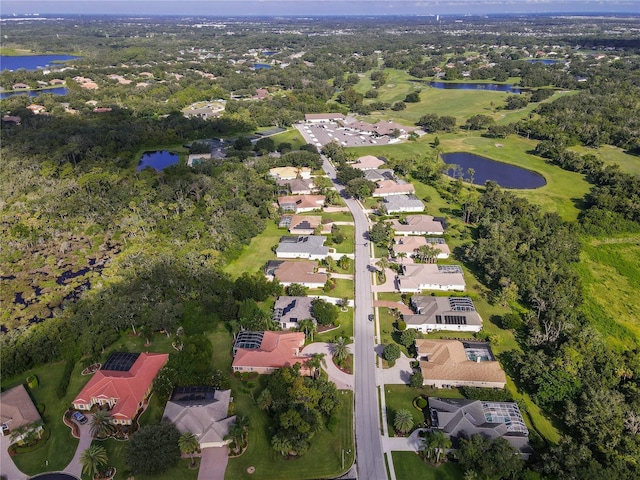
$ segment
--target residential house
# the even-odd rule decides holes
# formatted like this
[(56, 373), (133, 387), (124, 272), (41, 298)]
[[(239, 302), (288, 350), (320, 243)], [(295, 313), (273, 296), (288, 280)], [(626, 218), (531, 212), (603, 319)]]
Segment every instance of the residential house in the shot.
[(306, 235), (304, 236), (288, 236), (282, 237), (276, 251), (276, 258), (301, 258), (313, 260), (318, 260), (325, 259), (329, 253), (329, 247), (323, 246), (326, 240), (326, 236)]
[(316, 261), (307, 260), (295, 261), (268, 261), (265, 274), (269, 278), (276, 278), (284, 287), (294, 283), (303, 285), (308, 288), (323, 288), (328, 278), (327, 274), (322, 272), (318, 272), (318, 266)]
[[(160, 370), (168, 360), (168, 354), (151, 353), (129, 354), (115, 353), (94, 375), (72, 402), (75, 409), (88, 411), (95, 405), (109, 408), (113, 424), (130, 425), (150, 393), (152, 388), (153, 381)], [(118, 361), (120, 357), (125, 358), (127, 361)]]
[(395, 195), (410, 195), (415, 193), (415, 189), (413, 185), (409, 183), (405, 182), (401, 180), (396, 181), (394, 180), (382, 180), (377, 182), (377, 188), (373, 191), (372, 196), (375, 197), (385, 197)]
[(411, 212), (423, 212), (425, 207), (423, 202), (413, 195), (391, 195), (393, 196), (384, 197), (384, 206), (388, 214)]
[(298, 329), (300, 320), (311, 319), (315, 322), (312, 312), (312, 306), (313, 298), (304, 296), (281, 296), (275, 301), (274, 309), (273, 320), (280, 325), (283, 330), (293, 329)]
[(326, 225), (329, 229), (327, 233), (330, 233), (331, 222), (324, 224), (321, 216), (315, 216), (297, 215), (283, 215), (280, 220), (279, 228), (287, 228), (291, 234), (304, 235), (313, 235), (319, 227), (322, 227), (323, 233), (327, 230)]
[(292, 195), (309, 195), (313, 193), (316, 189), (312, 179), (294, 178), (296, 179), (277, 180), (277, 184), (282, 187), (286, 187), (287, 191)]
[(14, 437), (14, 441), (19, 443), (29, 431), (41, 432), (43, 428), (41, 424), (42, 420), (38, 411), (24, 385), (21, 384), (17, 386), (5, 391), (0, 394), (0, 423), (3, 435), (8, 435), (14, 432), (21, 432)]
[(468, 438), (475, 434), (479, 434), (490, 439), (503, 438), (514, 448), (519, 451), (524, 459), (528, 459), (533, 452), (528, 440), (528, 431), (517, 403), (513, 402), (484, 402), (479, 400), (457, 399), (447, 399), (431, 397), (428, 400), (432, 427), (440, 430), (452, 439), (453, 443), (457, 443), (458, 438)]
[(49, 81), (49, 84), (53, 86), (56, 85), (65, 85), (66, 83), (66, 81), (62, 79), (53, 79)]
[(19, 82), (12, 85), (12, 89), (15, 90), (21, 90), (28, 89), (30, 88), (28, 84), (23, 83)]
[(2, 122), (5, 123), (10, 123), (15, 125), (19, 125), (21, 122), (21, 117), (17, 116), (6, 115), (2, 117)]
[(403, 293), (418, 293), (423, 290), (464, 291), (466, 285), (461, 267), (458, 265), (415, 264), (407, 264), (402, 266), (402, 274), (398, 277), (399, 291)]
[(442, 222), (429, 215), (410, 215), (405, 217), (403, 221), (394, 219), (390, 222), (395, 235), (442, 235), (444, 232), (444, 227)]
[(423, 376), (423, 384), (437, 388), (463, 387), (492, 388), (504, 388), (506, 384), (506, 376), (499, 363), (495, 359), (488, 343), (484, 342), (470, 342), (456, 340), (416, 339), (415, 344), (417, 348), (419, 367)]
[(278, 205), (281, 210), (286, 211), (293, 211), (296, 213), (302, 213), (320, 209), (323, 208), (325, 201), (325, 195), (296, 195), (294, 196), (283, 196), (278, 198)]
[(301, 355), (305, 340), (305, 333), (299, 332), (263, 331), (265, 332), (241, 332), (238, 336), (234, 345), (234, 356), (232, 368), (234, 372), (256, 372), (260, 374), (269, 374), (280, 368), (287, 367), (293, 367), (296, 363), (301, 364), (300, 375), (310, 375), (310, 370), (305, 364), (310, 357)]
[(357, 162), (351, 165), (352, 168), (358, 169), (364, 171), (377, 169), (386, 162), (376, 157), (371, 155), (367, 155), (357, 159)]
[(419, 248), (423, 246), (430, 246), (438, 251), (436, 258), (441, 259), (447, 259), (450, 255), (450, 250), (443, 238), (427, 238), (423, 236), (394, 236), (393, 252), (396, 257), (399, 253), (403, 253), (410, 257), (415, 256)]
[(364, 171), (364, 178), (375, 183), (382, 180), (395, 180), (396, 178), (393, 169), (372, 169)]
[(215, 447), (221, 447), (229, 443), (225, 438), (236, 419), (235, 415), (229, 417), (229, 406), (231, 398), (231, 390), (219, 390), (209, 386), (202, 387), (178, 387), (174, 390), (170, 399), (167, 403), (163, 415), (163, 421), (169, 421), (175, 425), (180, 433), (190, 432), (197, 438), (200, 449)]
[(425, 333), (441, 330), (475, 332), (479, 332), (482, 328), (482, 319), (476, 310), (472, 300), (467, 297), (445, 297), (423, 296), (414, 295), (411, 299), (411, 305), (415, 313), (402, 316), (408, 328), (412, 328)]
[(32, 112), (33, 114), (38, 115), (46, 113), (46, 109), (47, 108), (42, 105), (36, 104), (31, 104), (26, 107), (26, 108)]

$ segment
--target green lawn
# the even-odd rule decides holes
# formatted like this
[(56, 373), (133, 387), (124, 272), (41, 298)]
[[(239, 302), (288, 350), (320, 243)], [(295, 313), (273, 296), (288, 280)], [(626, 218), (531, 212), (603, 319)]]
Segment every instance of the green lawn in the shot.
[[(312, 447), (306, 455), (298, 459), (286, 459), (272, 449), (269, 442), (270, 434), (270, 421), (266, 414), (257, 408), (248, 395), (233, 395), (236, 400), (236, 410), (246, 412), (250, 422), (249, 445), (244, 454), (239, 457), (230, 459), (226, 472), (225, 478), (232, 480), (243, 479), (305, 479), (334, 478), (349, 468), (354, 459), (353, 422), (353, 396), (351, 391), (340, 391), (341, 404), (337, 414), (339, 418), (334, 432), (329, 432), (326, 428), (316, 433), (312, 441)], [(345, 449), (345, 468), (342, 470), (342, 453)], [(252, 465), (256, 472), (250, 475), (246, 470)]]
[[(322, 212), (322, 220), (331, 220), (337, 222), (353, 222), (353, 216), (348, 212)], [(341, 229), (344, 226), (340, 226)]]
[(39, 380), (39, 386), (30, 391), (36, 405), (43, 404), (45, 408), (43, 416), (45, 427), (51, 431), (50, 437), (41, 447), (34, 451), (12, 457), (16, 466), (26, 474), (33, 475), (46, 471), (63, 470), (73, 458), (79, 441), (71, 436), (71, 431), (62, 421), (62, 417), (74, 397), (90, 378), (90, 376), (80, 376), (81, 368), (78, 364), (72, 374), (66, 396), (62, 399), (57, 399), (56, 388), (61, 379), (64, 370), (65, 362), (57, 362), (36, 368), (22, 374), (19, 378), (8, 379), (2, 383), (3, 389), (10, 388), (22, 383), (29, 375), (36, 375)]
[(306, 143), (301, 135), (296, 128), (291, 128), (285, 132), (269, 137), (274, 140), (276, 146), (281, 143), (289, 143), (292, 145), (292, 149), (295, 150), (306, 144)]
[(255, 273), (261, 270), (268, 261), (276, 258), (274, 253), (271, 248), (278, 244), (281, 237), (288, 234), (286, 230), (277, 228), (279, 227), (273, 222), (267, 222), (267, 226), (263, 232), (252, 239), (250, 244), (244, 247), (240, 256), (235, 260), (226, 265), (224, 271), (229, 274), (234, 278), (239, 277), (243, 272)]
[[(640, 344), (640, 298), (638, 294), (640, 287), (640, 235), (635, 234), (624, 238), (600, 239), (590, 239), (584, 243), (579, 262), (575, 267), (582, 281), (584, 305), (581, 309), (582, 313), (600, 332), (612, 348), (619, 352), (632, 350)], [(611, 293), (615, 292), (613, 299)]]
[[(354, 297), (354, 283), (352, 280), (344, 279), (335, 279), (336, 283), (336, 288), (327, 292), (317, 293), (320, 295), (326, 295), (332, 297), (338, 298), (342, 298), (347, 297), (351, 299)], [(310, 290), (310, 294), (314, 294), (314, 290)]]
[[(338, 319), (340, 325), (339, 328), (320, 334), (316, 334), (314, 337), (314, 341), (318, 342), (320, 341), (325, 342), (329, 342), (339, 336), (343, 336), (349, 338), (353, 337), (354, 333), (353, 316), (353, 308), (348, 308), (347, 312), (340, 311)], [(330, 362), (330, 359), (326, 360)]]
[(414, 420), (414, 424), (417, 425), (425, 421), (423, 413), (415, 408), (412, 403), (417, 396), (421, 395), (445, 398), (464, 398), (458, 389), (434, 389), (429, 387), (415, 388), (405, 385), (384, 385), (388, 432), (390, 436), (394, 436), (394, 430), (393, 423), (395, 414), (398, 410), (405, 409), (409, 410), (413, 414)]
[(436, 467), (428, 466), (415, 452), (401, 452), (393, 451), (392, 456), (396, 478), (398, 480), (460, 480), (465, 476), (457, 463), (448, 462)]
[(340, 225), (338, 227), (344, 236), (345, 237), (343, 242), (339, 244), (335, 245), (331, 245), (332, 248), (335, 248), (337, 253), (354, 253), (355, 227), (350, 225)]

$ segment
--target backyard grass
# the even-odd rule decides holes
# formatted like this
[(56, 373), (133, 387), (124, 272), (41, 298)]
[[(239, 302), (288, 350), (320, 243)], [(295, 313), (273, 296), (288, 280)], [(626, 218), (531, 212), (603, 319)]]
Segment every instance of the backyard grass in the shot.
[(236, 259), (225, 266), (223, 270), (234, 278), (239, 277), (243, 272), (255, 273), (261, 270), (268, 261), (276, 258), (274, 253), (271, 248), (278, 244), (281, 237), (288, 234), (286, 230), (280, 228), (273, 222), (267, 222), (267, 226), (263, 232), (252, 239), (249, 245), (244, 247), (240, 256)]
[(393, 451), (392, 457), (396, 478), (398, 480), (460, 480), (465, 476), (457, 463), (447, 462), (437, 467), (433, 467), (427, 464), (414, 452), (401, 452)]
[[(249, 395), (234, 395), (236, 402), (236, 410), (243, 412), (249, 416), (250, 427), (248, 449), (239, 457), (230, 459), (226, 471), (225, 478), (232, 480), (241, 479), (306, 479), (333, 478), (338, 476), (350, 467), (354, 459), (353, 422), (353, 394), (349, 391), (340, 391), (339, 395), (341, 403), (338, 409), (334, 433), (324, 428), (314, 436), (310, 450), (305, 456), (298, 459), (285, 459), (282, 455), (271, 448), (270, 441), (271, 421), (263, 411), (257, 409)], [(342, 468), (342, 450), (345, 450), (345, 469)], [(253, 465), (256, 473), (250, 474), (246, 471)]]
[(36, 375), (39, 380), (39, 386), (30, 392), (36, 404), (43, 404), (45, 408), (43, 418), (45, 429), (50, 430), (51, 434), (48, 440), (39, 448), (30, 452), (14, 456), (13, 460), (18, 468), (28, 475), (34, 475), (45, 471), (64, 470), (73, 457), (79, 441), (71, 435), (71, 430), (63, 423), (62, 418), (64, 413), (77, 393), (91, 377), (89, 376), (80, 376), (82, 368), (79, 364), (74, 369), (66, 395), (63, 399), (59, 399), (56, 394), (56, 388), (62, 377), (66, 362), (59, 362), (41, 366), (24, 373), (17, 378), (8, 379), (2, 383), (3, 389), (11, 388), (23, 382), (29, 375)]
[(344, 241), (339, 244), (334, 244), (330, 247), (335, 248), (337, 253), (347, 253), (354, 254), (355, 231), (355, 227), (350, 225), (339, 225), (338, 227), (344, 236)]
[(394, 429), (393, 425), (395, 414), (398, 410), (404, 409), (408, 410), (412, 413), (414, 420), (414, 426), (425, 422), (424, 414), (413, 406), (413, 400), (420, 395), (444, 398), (464, 398), (461, 392), (457, 389), (434, 389), (429, 387), (415, 388), (405, 385), (384, 385), (385, 399), (388, 431), (390, 436), (394, 436)]
[(633, 350), (640, 344), (640, 298), (637, 293), (640, 289), (640, 235), (636, 234), (623, 238), (599, 239), (590, 239), (584, 242), (579, 263), (574, 266), (582, 282), (584, 303), (581, 309), (582, 314), (597, 328), (610, 346), (618, 352)]

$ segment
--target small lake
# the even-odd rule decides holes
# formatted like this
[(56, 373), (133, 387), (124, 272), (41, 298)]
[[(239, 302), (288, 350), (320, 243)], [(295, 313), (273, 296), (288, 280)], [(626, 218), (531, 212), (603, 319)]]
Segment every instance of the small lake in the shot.
[(484, 90), (504, 92), (513, 93), (517, 94), (521, 93), (521, 88), (510, 84), (480, 83), (469, 82), (465, 83), (453, 83), (433, 81), (428, 84), (433, 88), (446, 89), (475, 90)]
[(19, 69), (34, 70), (55, 66), (62, 67), (63, 65), (52, 62), (61, 62), (73, 60), (80, 58), (80, 57), (68, 55), (44, 55), (22, 56), (6, 56), (2, 55), (0, 58), (0, 70), (10, 70), (14, 71)]
[(264, 69), (270, 69), (272, 65), (260, 63), (256, 63), (254, 64), (254, 68), (255, 70)]
[(159, 171), (169, 166), (177, 163), (179, 159), (178, 155), (165, 150), (161, 151), (147, 152), (141, 157), (136, 171), (140, 171), (145, 168), (150, 167)]
[(0, 93), (0, 99), (3, 99), (18, 95), (27, 95), (30, 97), (36, 97), (42, 94), (67, 95), (68, 91), (67, 87), (56, 87), (56, 88), (37, 90), (20, 91), (4, 92)]
[[(477, 185), (483, 185), (486, 181), (491, 180), (497, 182), (501, 187), (515, 189), (534, 189), (546, 185), (546, 181), (544, 177), (536, 172), (512, 165), (496, 161), (485, 157), (463, 152), (441, 154), (446, 165), (456, 165), (460, 166), (464, 181), (471, 181), (466, 171), (470, 168), (475, 169), (473, 183)], [(448, 168), (447, 175), (454, 178), (457, 176), (452, 168)]]

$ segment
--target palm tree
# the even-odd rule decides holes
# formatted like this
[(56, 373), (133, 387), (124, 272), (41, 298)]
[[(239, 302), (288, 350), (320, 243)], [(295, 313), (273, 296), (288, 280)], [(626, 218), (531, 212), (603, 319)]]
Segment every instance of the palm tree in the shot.
[(284, 456), (292, 450), (292, 443), (288, 438), (283, 435), (276, 434), (272, 438), (271, 444), (273, 449), (279, 452)]
[(403, 259), (407, 257), (407, 253), (405, 252), (400, 252), (396, 254), (398, 255), (397, 256), (400, 260), (400, 265), (404, 264), (403, 263)]
[(325, 353), (314, 353), (305, 363), (308, 368), (312, 369), (312, 373), (315, 373), (323, 364), (326, 368)]
[(434, 263), (437, 259), (438, 254), (440, 253), (438, 249), (429, 244), (427, 245), (423, 245), (417, 248), (415, 252), (415, 256), (421, 261), (428, 263)]
[(409, 432), (414, 425), (414, 421), (412, 413), (408, 410), (402, 409), (396, 412), (394, 420), (394, 428), (399, 432), (404, 434)]
[(427, 433), (422, 442), (422, 446), (427, 452), (427, 457), (431, 459), (431, 454), (435, 454), (436, 458), (435, 464), (440, 463), (440, 458), (441, 454), (451, 447), (452, 444), (450, 438), (441, 431), (436, 430)]
[(313, 319), (304, 319), (298, 322), (298, 327), (299, 331), (304, 331), (305, 335), (313, 342), (313, 336), (316, 331), (317, 333), (317, 326)]
[(92, 444), (85, 450), (82, 453), (79, 460), (82, 466), (82, 471), (92, 478), (102, 470), (107, 464), (108, 459), (106, 449), (100, 445)]
[(197, 451), (199, 447), (199, 443), (196, 437), (193, 433), (187, 431), (179, 437), (178, 443), (180, 450), (183, 454), (190, 455), (191, 463), (192, 468), (195, 464), (193, 454)]
[(245, 447), (246, 443), (246, 437), (248, 430), (249, 424), (247, 416), (240, 416), (240, 415), (236, 417), (236, 421), (231, 427), (228, 434), (223, 438), (226, 440), (231, 440), (235, 445), (235, 449), (234, 449), (236, 453), (240, 451)]
[(331, 351), (332, 349), (332, 354), (338, 361), (342, 362), (347, 358), (350, 353), (347, 342), (346, 338), (341, 336), (336, 338), (332, 343)]
[(380, 282), (382, 283), (386, 282), (386, 269), (391, 265), (386, 257), (382, 257), (376, 264), (376, 266), (381, 269), (378, 273), (378, 277)]
[(91, 425), (91, 433), (94, 438), (103, 438), (107, 437), (113, 433), (114, 428), (111, 422), (111, 417), (107, 410), (97, 410), (93, 415), (90, 425)]

